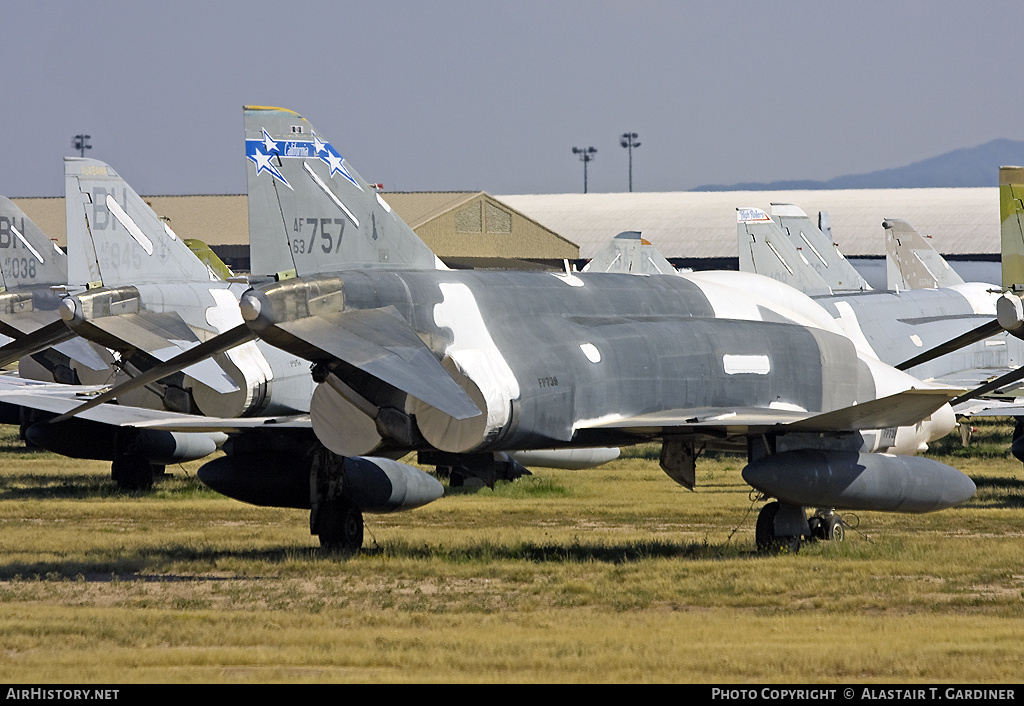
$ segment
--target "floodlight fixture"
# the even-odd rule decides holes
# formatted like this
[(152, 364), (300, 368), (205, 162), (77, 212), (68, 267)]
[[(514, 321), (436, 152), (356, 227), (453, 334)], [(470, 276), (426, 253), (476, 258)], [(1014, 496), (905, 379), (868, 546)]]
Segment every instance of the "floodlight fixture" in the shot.
[(593, 160), (597, 152), (596, 148), (590, 146), (585, 148), (573, 147), (572, 150), (572, 154), (577, 154), (584, 165), (584, 192), (586, 195), (588, 188), (588, 179), (587, 166), (589, 162)]
[(632, 150), (640, 146), (640, 142), (636, 140), (638, 133), (634, 132), (625, 132), (620, 137), (620, 145), (624, 148), (628, 148), (629, 158), (629, 192), (633, 192), (632, 177)]
[(84, 158), (85, 150), (92, 149), (92, 145), (88, 144), (88, 140), (91, 139), (91, 135), (85, 134), (78, 134), (73, 139), (73, 148), (80, 152), (80, 156)]

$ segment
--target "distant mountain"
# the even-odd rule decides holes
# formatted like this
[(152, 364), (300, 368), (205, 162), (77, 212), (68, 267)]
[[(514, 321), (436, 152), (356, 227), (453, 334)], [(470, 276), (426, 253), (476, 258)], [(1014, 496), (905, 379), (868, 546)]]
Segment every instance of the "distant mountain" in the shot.
[(956, 150), (902, 167), (882, 170), (864, 174), (841, 176), (827, 181), (797, 180), (762, 183), (741, 183), (730, 185), (702, 185), (690, 191), (713, 191), (818, 190), (900, 188), (969, 187), (998, 186), (998, 167), (1009, 165), (1024, 165), (1024, 142), (1005, 139), (997, 139), (975, 147)]

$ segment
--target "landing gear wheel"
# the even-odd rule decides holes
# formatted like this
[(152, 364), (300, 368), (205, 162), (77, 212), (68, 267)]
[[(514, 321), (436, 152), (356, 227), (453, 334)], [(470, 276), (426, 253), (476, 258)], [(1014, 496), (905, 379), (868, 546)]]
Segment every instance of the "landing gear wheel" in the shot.
[(131, 491), (149, 490), (153, 487), (154, 473), (152, 464), (143, 457), (134, 455), (117, 457), (112, 463), (112, 477), (120, 489)]
[(845, 539), (845, 527), (841, 519), (838, 515), (833, 514), (827, 520), (823, 521), (824, 533), (824, 539), (836, 542), (843, 542)]
[(321, 546), (325, 549), (353, 553), (359, 551), (363, 542), (363, 520), (361, 511), (354, 504), (343, 499), (329, 501), (320, 509), (319, 524), (319, 535)]
[(784, 536), (775, 534), (775, 520), (780, 508), (779, 502), (772, 502), (765, 505), (760, 512), (755, 525), (755, 540), (758, 551), (762, 553), (777, 554), (785, 550), (791, 553), (798, 553), (800, 546), (800, 537)]

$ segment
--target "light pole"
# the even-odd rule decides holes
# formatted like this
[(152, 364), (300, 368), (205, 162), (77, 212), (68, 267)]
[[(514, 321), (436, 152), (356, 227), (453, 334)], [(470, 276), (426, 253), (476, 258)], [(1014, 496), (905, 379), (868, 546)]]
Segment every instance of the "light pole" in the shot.
[(84, 134), (78, 134), (73, 139), (73, 148), (80, 151), (80, 156), (84, 158), (85, 150), (93, 148), (87, 141), (92, 138), (90, 135)]
[(624, 148), (628, 148), (629, 158), (629, 192), (633, 192), (632, 185), (632, 149), (640, 146), (640, 142), (635, 140), (639, 135), (635, 132), (628, 132), (622, 134), (620, 137), (620, 145)]
[(580, 159), (584, 164), (584, 193), (587, 194), (587, 165), (589, 161), (593, 160), (597, 150), (591, 146), (590, 147), (584, 148), (573, 147), (572, 150), (573, 154), (578, 154)]

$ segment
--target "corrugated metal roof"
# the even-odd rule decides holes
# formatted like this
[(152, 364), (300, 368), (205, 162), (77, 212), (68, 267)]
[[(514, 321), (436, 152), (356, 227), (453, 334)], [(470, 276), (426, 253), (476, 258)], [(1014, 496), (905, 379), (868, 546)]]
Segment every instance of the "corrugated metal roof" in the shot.
[(945, 254), (991, 254), (999, 252), (999, 197), (997, 188), (935, 188), (819, 191), (737, 192), (689, 192), (586, 194), (508, 195), (495, 197), (577, 244), (582, 258), (591, 258), (613, 237), (621, 231), (638, 230), (666, 257), (703, 258), (737, 256), (736, 208), (754, 206), (768, 210), (770, 203), (789, 203), (799, 206), (814, 220), (822, 209), (830, 215), (833, 236), (846, 256), (885, 255), (884, 235), (881, 223), (884, 218), (902, 218), (925, 235), (931, 235), (936, 249)]
[[(932, 238), (933, 245), (943, 254), (994, 254), (999, 252), (999, 205), (997, 188), (952, 188), (948, 189), (904, 189), (754, 192), (674, 192), (652, 193), (518, 195), (493, 197), (580, 247), (580, 257), (591, 258), (614, 236), (623, 231), (638, 230), (667, 257), (737, 257), (735, 208), (755, 206), (768, 210), (770, 203), (793, 203), (815, 219), (819, 210), (829, 211), (834, 237), (847, 256), (884, 255), (883, 218), (901, 218)], [(181, 237), (201, 239), (211, 245), (248, 243), (247, 203), (245, 195), (144, 197)], [(414, 227), (478, 196), (481, 192), (384, 193), (383, 197)], [(62, 246), (67, 245), (63, 198), (18, 198), (13, 199), (40, 228)]]

